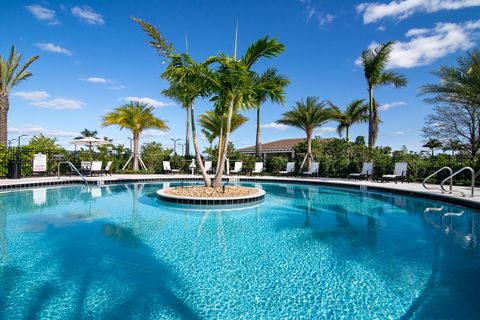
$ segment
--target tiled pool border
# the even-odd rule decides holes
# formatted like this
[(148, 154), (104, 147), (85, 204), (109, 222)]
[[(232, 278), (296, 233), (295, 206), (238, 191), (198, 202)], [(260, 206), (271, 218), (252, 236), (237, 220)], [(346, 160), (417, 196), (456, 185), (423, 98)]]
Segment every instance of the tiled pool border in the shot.
[[(368, 185), (359, 185), (354, 183), (342, 182), (311, 180), (293, 177), (289, 179), (280, 179), (275, 177), (263, 178), (239, 177), (232, 178), (226, 177), (222, 181), (229, 182), (277, 183), (316, 185), (330, 186), (342, 188), (348, 188), (360, 190), (372, 190), (395, 194), (400, 194), (410, 196), (423, 198), (471, 208), (480, 211), (480, 202), (474, 201), (467, 198), (452, 197), (445, 195), (411, 190), (388, 188), (380, 185), (376, 186)], [(133, 183), (137, 183), (183, 181), (202, 181), (201, 177), (182, 177), (170, 176), (172, 177), (150, 178), (136, 178), (104, 180), (89, 180), (88, 184), (94, 186)], [(63, 185), (84, 184), (83, 180), (60, 180), (56, 181), (31, 182), (6, 184), (0, 185), (0, 190), (5, 191), (19, 189), (38, 187), (58, 186)]]

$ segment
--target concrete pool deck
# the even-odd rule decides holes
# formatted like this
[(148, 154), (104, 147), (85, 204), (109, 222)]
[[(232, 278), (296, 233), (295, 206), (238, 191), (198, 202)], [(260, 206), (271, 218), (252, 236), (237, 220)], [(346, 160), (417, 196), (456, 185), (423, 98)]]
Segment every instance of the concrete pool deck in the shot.
[[(358, 188), (362, 190), (372, 190), (385, 191), (423, 197), (472, 207), (480, 210), (480, 188), (475, 188), (475, 197), (470, 197), (470, 188), (462, 186), (453, 186), (454, 194), (445, 194), (441, 192), (439, 185), (429, 185), (432, 189), (426, 190), (421, 183), (404, 183), (365, 181), (360, 181), (337, 178), (315, 178), (264, 176), (224, 176), (224, 179), (234, 182), (240, 181), (251, 182), (291, 182), (350, 187)], [(165, 182), (179, 180), (201, 180), (201, 175), (190, 175), (180, 174), (176, 175), (154, 174), (115, 174), (111, 176), (104, 176), (86, 177), (89, 184), (100, 185), (116, 183), (157, 182)], [(31, 177), (19, 179), (0, 179), (0, 190), (5, 191), (13, 189), (27, 188), (71, 184), (82, 184), (83, 182), (81, 178), (77, 176), (63, 176), (59, 179), (56, 177)], [(454, 190), (460, 190), (468, 196), (463, 197)]]

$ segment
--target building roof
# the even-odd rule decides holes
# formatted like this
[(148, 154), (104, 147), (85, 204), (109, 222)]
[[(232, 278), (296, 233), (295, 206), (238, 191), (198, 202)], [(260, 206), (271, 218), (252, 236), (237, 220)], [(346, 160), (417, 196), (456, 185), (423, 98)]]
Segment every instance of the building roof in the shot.
[[(278, 140), (266, 143), (262, 143), (262, 153), (277, 152), (292, 152), (295, 145), (305, 140), (305, 138), (292, 138), (290, 139), (286, 139)], [(239, 152), (244, 153), (255, 153), (255, 145), (244, 148), (238, 149)]]

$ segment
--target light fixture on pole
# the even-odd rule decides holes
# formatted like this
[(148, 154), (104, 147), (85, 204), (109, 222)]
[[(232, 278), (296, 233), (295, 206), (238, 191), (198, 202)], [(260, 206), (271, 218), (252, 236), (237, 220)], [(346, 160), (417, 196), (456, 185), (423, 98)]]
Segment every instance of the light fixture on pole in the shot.
[(9, 140), (8, 141), (8, 148), (12, 147), (11, 146), (12, 141), (15, 141), (17, 139), (13, 138)]
[(25, 137), (29, 135), (27, 134), (23, 134), (19, 136), (18, 136), (17, 140), (18, 138), (18, 147), (20, 147), (21, 139), (23, 137)]
[(174, 142), (174, 155), (177, 155), (176, 149), (176, 145), (177, 141), (181, 141), (183, 139), (178, 138), (178, 139), (171, 138), (170, 140)]
[(132, 146), (133, 138), (129, 137), (128, 138), (130, 141), (130, 153), (133, 153)]

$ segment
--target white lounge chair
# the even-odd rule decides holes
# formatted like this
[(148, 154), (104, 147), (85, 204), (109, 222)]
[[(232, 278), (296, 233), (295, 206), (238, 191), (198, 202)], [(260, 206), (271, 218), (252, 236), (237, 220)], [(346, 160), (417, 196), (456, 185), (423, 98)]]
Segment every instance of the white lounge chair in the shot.
[(382, 175), (382, 182), (386, 180), (394, 180), (396, 184), (398, 180), (402, 180), (402, 184), (407, 177), (408, 171), (408, 163), (406, 162), (397, 162), (396, 164), (395, 162), (394, 173), (392, 174)]
[(207, 174), (208, 173), (212, 173), (214, 172), (212, 166), (212, 161), (205, 161), (204, 164), (204, 168)]
[(364, 178), (367, 180), (373, 173), (373, 163), (371, 162), (367, 162), (363, 163), (362, 169), (360, 173), (350, 173), (349, 175), (349, 179), (352, 178), (360, 179)]
[(171, 166), (170, 161), (164, 161), (162, 162), (163, 168), (163, 170), (165, 174), (175, 173), (179, 173), (181, 171), (178, 169), (171, 169)]
[(102, 171), (102, 161), (93, 161), (91, 165), (90, 171), (90, 175), (98, 174), (101, 175)]
[(92, 164), (92, 162), (88, 161), (81, 161), (80, 166), (80, 171), (86, 173), (90, 172)]
[(288, 162), (286, 168), (286, 170), (284, 171), (279, 171), (279, 174), (284, 175), (286, 175), (293, 174), (295, 169), (295, 162)]
[(244, 164), (240, 161), (236, 161), (234, 164), (234, 169), (229, 172), (232, 173), (237, 174), (241, 173), (243, 165)]
[(252, 170), (252, 174), (261, 174), (263, 172), (264, 166), (263, 162), (255, 162), (255, 166), (253, 172)]
[(304, 174), (302, 175), (307, 175), (312, 176), (317, 175), (318, 177), (319, 167), (319, 162), (312, 162), (311, 165), (310, 170), (302, 173)]
[(112, 167), (113, 161), (108, 161), (102, 172), (102, 173), (106, 175), (108, 174), (112, 175)]

